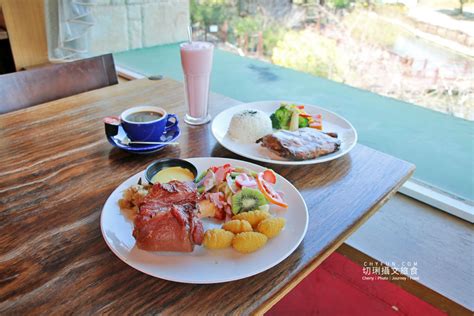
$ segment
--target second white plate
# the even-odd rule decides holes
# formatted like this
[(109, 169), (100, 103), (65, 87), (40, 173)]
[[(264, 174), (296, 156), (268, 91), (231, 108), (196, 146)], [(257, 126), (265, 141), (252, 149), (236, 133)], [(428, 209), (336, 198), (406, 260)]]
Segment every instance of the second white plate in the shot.
[[(277, 100), (275, 101), (263, 101), (250, 103), (246, 103), (232, 107), (218, 114), (212, 121), (212, 132), (217, 141), (225, 148), (241, 156), (258, 161), (277, 164), (296, 165), (314, 164), (329, 161), (340, 157), (348, 153), (357, 144), (357, 133), (352, 124), (342, 117), (332, 112), (318, 106), (296, 102)], [(336, 132), (341, 142), (340, 149), (334, 153), (313, 159), (300, 161), (290, 160), (280, 157), (274, 153), (258, 144), (243, 144), (235, 141), (227, 135), (228, 128), (233, 115), (241, 110), (250, 109), (255, 109), (260, 110), (266, 113), (270, 116), (274, 111), (278, 109), (281, 103), (297, 104), (305, 106), (305, 111), (310, 114), (321, 114), (323, 118), (323, 130), (326, 132)]]

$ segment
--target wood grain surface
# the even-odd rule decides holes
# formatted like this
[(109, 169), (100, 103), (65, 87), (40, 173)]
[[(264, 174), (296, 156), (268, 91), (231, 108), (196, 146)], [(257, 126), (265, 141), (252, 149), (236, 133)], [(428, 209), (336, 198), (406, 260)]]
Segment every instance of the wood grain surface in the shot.
[(6, 74), (0, 76), (0, 96), (2, 96), (0, 103), (0, 114), (43, 103), (88, 91), (116, 84), (118, 83), (112, 54), (106, 54), (104, 55), (63, 63), (48, 64), (22, 71)]
[[(186, 110), (182, 84), (168, 79), (159, 81), (137, 80), (89, 92), (0, 116), (0, 314), (129, 313), (200, 314), (251, 314), (264, 312), (331, 253), (358, 227), (385, 202), (412, 173), (414, 165), (358, 144), (346, 157), (328, 163), (306, 166), (291, 166), (267, 165), (292, 182), (301, 192), (309, 208), (309, 224), (306, 236), (296, 251), (285, 260), (271, 269), (252, 277), (237, 281), (211, 285), (180, 284), (154, 278), (132, 269), (115, 256), (107, 247), (101, 235), (99, 220), (102, 207), (110, 193), (125, 179), (143, 169), (153, 160), (165, 157), (187, 157), (215, 156), (239, 158), (216, 143), (211, 134), (210, 125), (191, 127), (183, 123), (179, 146), (168, 146), (161, 152), (147, 156), (129, 154), (113, 147), (105, 140), (102, 118), (108, 115), (117, 115), (127, 108), (144, 103), (163, 107), (182, 118)], [(213, 94), (210, 107), (212, 115), (239, 102)]]

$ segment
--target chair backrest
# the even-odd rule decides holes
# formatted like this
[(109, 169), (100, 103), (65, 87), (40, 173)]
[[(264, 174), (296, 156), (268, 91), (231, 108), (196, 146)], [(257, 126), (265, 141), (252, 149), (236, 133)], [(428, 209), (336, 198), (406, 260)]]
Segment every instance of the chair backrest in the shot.
[(4, 75), (0, 75), (0, 113), (4, 113), (54, 100), (111, 85), (118, 83), (112, 54), (109, 54), (76, 61), (58, 64), (52, 64), (45, 66)]

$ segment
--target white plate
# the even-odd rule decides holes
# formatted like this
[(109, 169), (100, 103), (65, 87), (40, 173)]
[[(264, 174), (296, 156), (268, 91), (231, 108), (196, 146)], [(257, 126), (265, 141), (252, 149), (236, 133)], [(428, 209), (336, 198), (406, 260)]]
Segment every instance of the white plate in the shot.
[[(214, 136), (221, 145), (227, 149), (235, 153), (244, 157), (263, 162), (278, 164), (295, 165), (314, 164), (329, 161), (340, 157), (348, 153), (357, 144), (357, 133), (354, 127), (347, 120), (340, 116), (323, 108), (313, 105), (298, 102), (284, 101), (259, 101), (261, 102), (246, 103), (232, 107), (219, 113), (213, 120), (212, 125), (212, 132)], [(245, 109), (255, 109), (260, 110), (270, 115), (278, 109), (281, 103), (297, 104), (305, 106), (305, 111), (310, 114), (321, 114), (323, 119), (323, 131), (328, 132), (336, 132), (341, 142), (340, 149), (334, 153), (313, 159), (300, 161), (288, 160), (279, 156), (258, 144), (243, 144), (235, 141), (227, 135), (228, 128), (232, 117), (235, 113)]]
[[(186, 283), (205, 284), (225, 282), (245, 278), (262, 272), (274, 266), (289, 256), (298, 246), (306, 233), (308, 222), (308, 213), (306, 204), (297, 189), (288, 181), (278, 174), (276, 188), (284, 193), (284, 197), (289, 206), (287, 210), (273, 205), (270, 209), (271, 213), (286, 218), (287, 223), (281, 234), (270, 240), (263, 248), (252, 254), (241, 254), (231, 248), (220, 250), (210, 250), (197, 245), (192, 253), (160, 252), (149, 252), (138, 249), (135, 245), (135, 241), (132, 235), (133, 223), (126, 218), (119, 209), (118, 201), (122, 196), (124, 190), (137, 182), (144, 172), (140, 172), (126, 180), (110, 195), (103, 208), (101, 216), (101, 231), (108, 246), (122, 261), (134, 268), (152, 276), (167, 280)], [(243, 161), (221, 158), (209, 157), (205, 158), (193, 158), (185, 159), (195, 165), (199, 173), (209, 167), (229, 163), (235, 166), (246, 167), (256, 171), (264, 171), (263, 167)], [(204, 229), (220, 227), (221, 223), (208, 219), (203, 219)]]

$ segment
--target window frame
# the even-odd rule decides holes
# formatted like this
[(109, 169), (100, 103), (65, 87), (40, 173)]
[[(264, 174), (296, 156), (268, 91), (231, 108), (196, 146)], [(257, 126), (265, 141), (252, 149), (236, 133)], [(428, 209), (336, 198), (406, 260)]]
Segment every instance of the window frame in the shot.
[(416, 200), (420, 201), (433, 207), (472, 223), (474, 223), (474, 204), (473, 202), (447, 192), (416, 179), (410, 178), (399, 190), (399, 192)]

